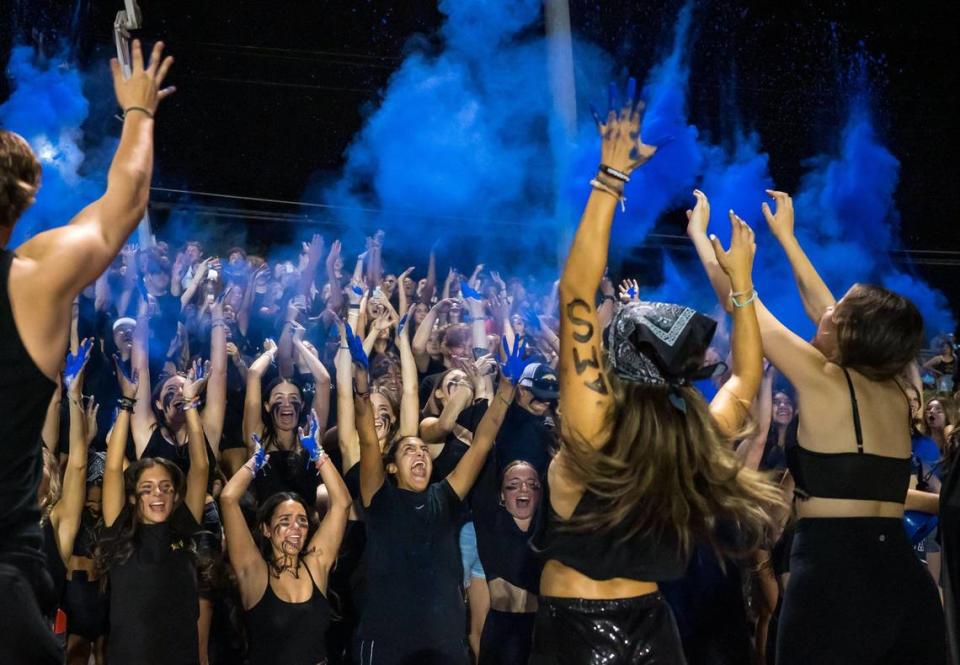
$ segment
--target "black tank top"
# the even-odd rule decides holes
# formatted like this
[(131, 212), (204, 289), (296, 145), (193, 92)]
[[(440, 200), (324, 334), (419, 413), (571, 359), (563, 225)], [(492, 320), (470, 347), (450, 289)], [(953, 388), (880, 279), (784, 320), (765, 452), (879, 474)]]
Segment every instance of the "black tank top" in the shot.
[(308, 567), (304, 565), (312, 584), (312, 594), (309, 600), (299, 603), (283, 601), (273, 592), (271, 579), (268, 573), (268, 584), (263, 596), (258, 603), (245, 612), (245, 620), (248, 634), (250, 665), (316, 665), (323, 662), (326, 657), (325, 635), (330, 619), (330, 607), (326, 598), (317, 586)]
[(56, 385), (40, 371), (24, 347), (14, 321), (8, 291), (9, 271), (15, 254), (5, 249), (0, 249), (0, 356), (0, 402), (3, 412), (0, 422), (0, 560), (14, 561), (21, 557), (42, 562), (43, 538), (41, 532), (37, 489), (42, 478), (41, 431), (47, 408)]
[[(536, 526), (530, 544), (544, 561), (554, 559), (594, 580), (600, 581), (621, 578), (651, 582), (669, 581), (681, 578), (686, 571), (687, 561), (676, 538), (665, 531), (660, 537), (645, 531), (640, 531), (625, 539), (631, 520), (623, 521), (607, 532), (565, 530), (559, 528), (562, 519), (552, 509), (550, 503), (549, 483), (544, 482), (541, 502), (535, 521)], [(600, 513), (607, 509), (602, 499), (585, 490), (572, 515)]]
[(857, 452), (825, 453), (805, 449), (798, 442), (786, 449), (787, 466), (795, 480), (795, 496), (801, 500), (812, 497), (904, 503), (908, 489), (912, 457), (898, 458), (864, 452), (861, 423), (856, 395), (852, 381), (846, 369), (842, 368), (847, 381), (851, 399), (853, 421), (857, 444)]

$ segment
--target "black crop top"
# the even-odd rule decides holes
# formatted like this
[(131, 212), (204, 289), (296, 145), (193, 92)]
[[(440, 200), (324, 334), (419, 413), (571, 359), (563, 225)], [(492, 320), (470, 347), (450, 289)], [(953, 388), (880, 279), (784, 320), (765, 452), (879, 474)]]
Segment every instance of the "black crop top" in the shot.
[[(626, 520), (604, 534), (599, 534), (594, 531), (572, 531), (557, 528), (562, 520), (551, 508), (548, 483), (543, 483), (543, 494), (535, 522), (535, 529), (530, 544), (544, 562), (553, 559), (597, 581), (624, 578), (640, 581), (656, 582), (680, 579), (686, 571), (687, 560), (681, 551), (676, 537), (666, 533), (659, 539), (649, 532), (639, 531), (623, 542), (630, 522)], [(606, 510), (602, 499), (586, 490), (572, 514), (595, 513)]]
[(788, 447), (786, 452), (787, 466), (795, 480), (795, 497), (803, 500), (812, 497), (904, 503), (909, 485), (911, 458), (898, 458), (864, 452), (862, 430), (855, 390), (849, 373), (843, 368), (850, 392), (853, 418), (858, 452), (836, 453), (825, 453), (812, 451), (804, 448), (798, 442)]

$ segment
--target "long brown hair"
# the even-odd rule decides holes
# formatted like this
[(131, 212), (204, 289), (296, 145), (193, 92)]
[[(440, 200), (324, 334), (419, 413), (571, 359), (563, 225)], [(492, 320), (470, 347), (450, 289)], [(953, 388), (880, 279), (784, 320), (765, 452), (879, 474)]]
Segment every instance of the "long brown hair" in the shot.
[[(566, 464), (576, 479), (601, 500), (604, 509), (577, 514), (563, 524), (563, 528), (580, 531), (607, 531), (618, 525), (629, 525), (622, 536), (624, 541), (643, 530), (656, 536), (673, 535), (685, 554), (693, 540), (708, 541), (716, 550), (734, 553), (749, 552), (764, 542), (774, 508), (785, 505), (782, 494), (766, 475), (744, 467), (709, 412), (709, 407), (697, 389), (689, 385), (677, 388), (686, 405), (685, 413), (671, 403), (667, 389), (620, 380), (612, 371), (607, 374), (615, 397), (614, 406), (604, 416), (612, 434), (605, 447), (596, 451), (570, 431), (564, 431)], [(737, 525), (741, 539), (735, 544), (717, 542), (714, 528), (719, 518)]]

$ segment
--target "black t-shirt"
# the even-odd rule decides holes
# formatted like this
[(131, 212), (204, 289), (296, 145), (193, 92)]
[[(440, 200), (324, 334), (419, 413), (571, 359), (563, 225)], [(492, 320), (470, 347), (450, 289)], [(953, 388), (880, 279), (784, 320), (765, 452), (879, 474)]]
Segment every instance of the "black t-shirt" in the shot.
[(465, 611), (461, 588), (462, 568), (458, 545), (458, 517), (461, 500), (446, 480), (431, 485), (420, 493), (398, 489), (386, 480), (365, 509), (367, 542), (365, 550), (368, 594), (358, 632), (362, 640), (400, 641), (414, 650), (463, 641), (465, 626)]
[(488, 581), (501, 578), (513, 585), (535, 594), (539, 593), (540, 576), (543, 564), (529, 546), (531, 532), (525, 532), (519, 528), (512, 516), (501, 504), (496, 460), (492, 454), (487, 460), (470, 498), (477, 539), (478, 554)]
[[(184, 503), (176, 507), (168, 520), (161, 524), (139, 524), (133, 553), (127, 561), (109, 569), (110, 607), (110, 638), (108, 648), (108, 661), (113, 665), (185, 665), (199, 663), (197, 622), (199, 615), (199, 603), (196, 564), (190, 549), (190, 537), (201, 528)], [(104, 530), (104, 535), (112, 535), (122, 522), (119, 518), (113, 525)]]
[(555, 442), (555, 434), (548, 417), (535, 415), (514, 403), (508, 409), (497, 437), (497, 448), (499, 461), (504, 465), (516, 460), (522, 460), (530, 462), (542, 477), (546, 472), (550, 459), (550, 450)]
[[(190, 469), (189, 442), (179, 446), (172, 443), (164, 437), (158, 425), (153, 430), (140, 459), (153, 458), (161, 458), (169, 460), (179, 467), (186, 480)], [(205, 437), (205, 444), (208, 460), (207, 492), (212, 493), (213, 483), (216, 479), (217, 461)]]

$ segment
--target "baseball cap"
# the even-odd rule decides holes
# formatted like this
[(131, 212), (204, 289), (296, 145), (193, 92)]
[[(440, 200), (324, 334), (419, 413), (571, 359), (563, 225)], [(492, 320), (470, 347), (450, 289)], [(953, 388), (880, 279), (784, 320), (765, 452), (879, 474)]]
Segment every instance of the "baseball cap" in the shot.
[(531, 390), (535, 398), (541, 401), (553, 401), (559, 398), (559, 384), (556, 373), (552, 367), (545, 363), (531, 363), (525, 368), (517, 385)]

